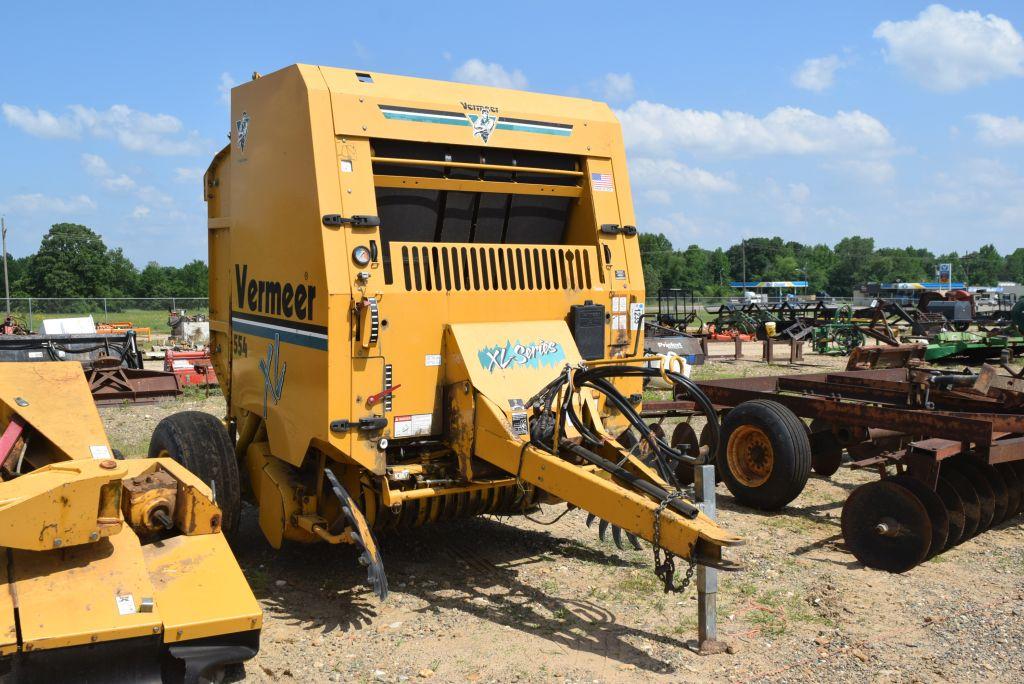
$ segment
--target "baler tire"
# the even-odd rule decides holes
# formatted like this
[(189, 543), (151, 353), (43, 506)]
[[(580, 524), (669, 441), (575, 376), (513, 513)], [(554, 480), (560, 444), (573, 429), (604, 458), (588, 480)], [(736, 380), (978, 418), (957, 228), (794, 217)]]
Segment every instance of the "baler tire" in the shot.
[(215, 491), (217, 503), (222, 513), (222, 531), (230, 539), (237, 530), (240, 518), (240, 480), (237, 459), (227, 430), (221, 421), (213, 415), (198, 411), (185, 411), (167, 417), (160, 421), (152, 435), (148, 452), (148, 458), (169, 457), (187, 469)]
[(802, 421), (790, 410), (778, 402), (766, 400), (752, 400), (741, 404), (727, 414), (722, 424), (722, 438), (716, 462), (726, 486), (740, 504), (760, 510), (779, 510), (798, 497), (806, 485), (812, 466), (811, 448), (807, 430)]

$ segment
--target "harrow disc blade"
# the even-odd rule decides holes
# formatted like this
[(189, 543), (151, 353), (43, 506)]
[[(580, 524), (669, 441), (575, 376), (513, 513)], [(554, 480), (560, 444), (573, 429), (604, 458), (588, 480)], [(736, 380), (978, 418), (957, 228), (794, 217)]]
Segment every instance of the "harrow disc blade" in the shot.
[(907, 474), (902, 474), (889, 479), (911, 492), (924, 506), (928, 513), (932, 529), (932, 537), (929, 549), (929, 557), (941, 552), (946, 546), (950, 528), (949, 515), (941, 499), (937, 493), (919, 480)]
[(1020, 514), (1024, 513), (1024, 461), (1015, 461), (1005, 464), (1014, 470), (1018, 480), (1021, 485), (1022, 495), (1021, 500), (1021, 504), (1017, 512)]
[(948, 549), (957, 544), (963, 537), (965, 526), (965, 511), (963, 501), (953, 486), (940, 476), (937, 483), (936, 492), (946, 510), (949, 522), (949, 528), (946, 543), (944, 549)]
[(843, 449), (830, 428), (826, 428), (826, 422), (819, 419), (815, 419), (810, 423), (812, 452), (812, 468), (815, 473), (823, 477), (829, 477), (838, 471), (842, 463)]
[[(670, 441), (670, 446), (677, 448), (687, 455), (696, 456), (699, 450), (697, 434), (689, 423), (678, 423), (674, 429)], [(687, 486), (694, 482), (693, 466), (686, 463), (679, 463), (675, 473), (680, 486)]]
[(626, 537), (632, 547), (636, 550), (641, 550), (642, 547), (638, 538), (633, 534), (629, 532), (626, 532)]
[(979, 531), (982, 515), (980, 497), (969, 479), (956, 470), (944, 466), (941, 470), (940, 479), (952, 488), (960, 499), (964, 510), (964, 529), (957, 543), (961, 543), (969, 539)]
[[(710, 446), (711, 442), (711, 428), (710, 424), (705, 424), (699, 439), (699, 446)], [(722, 482), (722, 468), (718, 466), (716, 461), (717, 457), (717, 453), (711, 453), (709, 464), (716, 466), (715, 473), (716, 485)]]
[(606, 534), (609, 526), (609, 522), (601, 518), (598, 529), (599, 538), (602, 542), (606, 541)]
[(866, 566), (895, 573), (906, 571), (920, 563), (927, 557), (933, 536), (931, 523), (927, 509), (910, 490), (892, 482), (882, 480), (857, 487), (849, 496), (843, 508), (841, 522), (843, 534), (847, 548)]
[[(650, 443), (644, 438), (635, 452), (646, 465), (653, 467), (655, 466), (656, 458)], [(658, 423), (653, 423), (648, 424), (648, 428), (654, 437), (663, 441), (665, 440), (665, 432), (663, 427)]]
[(973, 467), (974, 462), (964, 459), (956, 459), (954, 467), (970, 481), (979, 498), (980, 508), (980, 520), (976, 534), (987, 530), (994, 523), (996, 507), (996, 495), (987, 477), (978, 469)]
[(988, 481), (994, 492), (994, 501), (995, 505), (992, 525), (998, 524), (1004, 521), (1008, 515), (1009, 505), (1009, 494), (1007, 484), (998, 470), (993, 466), (987, 463), (978, 462), (974, 462), (974, 467), (976, 467)]
[(1019, 512), (1024, 501), (1024, 484), (1018, 476), (1017, 471), (1008, 463), (1002, 463), (995, 466), (1007, 486), (1008, 502), (1008, 506), (1005, 520), (1013, 517)]
[(586, 526), (590, 528), (596, 519), (596, 516), (592, 513), (588, 513), (586, 520)]

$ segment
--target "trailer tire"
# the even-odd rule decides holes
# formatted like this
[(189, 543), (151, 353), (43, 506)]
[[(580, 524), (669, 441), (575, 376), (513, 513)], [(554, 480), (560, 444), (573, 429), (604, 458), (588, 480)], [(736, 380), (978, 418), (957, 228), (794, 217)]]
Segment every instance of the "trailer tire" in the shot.
[(802, 421), (790, 410), (777, 402), (766, 400), (752, 400), (741, 404), (727, 414), (722, 425), (722, 436), (717, 462), (726, 486), (740, 504), (762, 510), (775, 510), (783, 508), (800, 494), (805, 486), (811, 470), (812, 460), (810, 443), (807, 430)]
[(240, 517), (240, 482), (238, 465), (231, 439), (223, 423), (213, 415), (198, 411), (185, 411), (167, 417), (160, 421), (151, 438), (148, 453), (148, 458), (169, 457), (187, 469), (209, 486), (215, 489), (217, 503), (222, 513), (222, 531), (230, 538), (237, 530)]

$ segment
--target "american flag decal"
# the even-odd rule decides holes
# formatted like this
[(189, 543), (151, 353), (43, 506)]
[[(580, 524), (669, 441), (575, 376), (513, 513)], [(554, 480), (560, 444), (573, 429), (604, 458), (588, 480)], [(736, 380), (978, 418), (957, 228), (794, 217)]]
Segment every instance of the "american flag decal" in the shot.
[(591, 173), (591, 184), (594, 191), (609, 192), (614, 192), (614, 187), (611, 174), (607, 173)]

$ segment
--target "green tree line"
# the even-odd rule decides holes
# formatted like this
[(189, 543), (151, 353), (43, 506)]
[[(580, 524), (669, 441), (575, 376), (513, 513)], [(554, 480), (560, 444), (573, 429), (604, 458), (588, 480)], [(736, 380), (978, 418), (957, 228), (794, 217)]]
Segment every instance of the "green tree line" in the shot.
[(960, 255), (955, 252), (936, 254), (929, 249), (910, 247), (902, 248), (876, 247), (873, 238), (853, 237), (844, 238), (833, 247), (824, 244), (808, 245), (779, 238), (749, 238), (726, 249), (709, 250), (693, 244), (683, 249), (674, 248), (668, 238), (661, 234), (641, 234), (639, 238), (648, 296), (654, 296), (660, 288), (679, 288), (691, 291), (696, 296), (722, 296), (736, 291), (727, 284), (731, 281), (808, 280), (810, 292), (825, 291), (834, 296), (849, 296), (858, 285), (867, 282), (897, 282), (934, 281), (939, 263), (952, 263), (952, 280), (980, 286), (993, 285), (1000, 281), (1024, 282), (1024, 247), (1003, 256), (991, 244), (982, 246), (976, 251)]
[(120, 248), (111, 249), (106, 246), (101, 236), (84, 225), (60, 222), (52, 226), (44, 237), (36, 253), (18, 258), (7, 255), (11, 297), (69, 298), (136, 297), (204, 297), (208, 295), (208, 267), (203, 260), (195, 260), (180, 267), (162, 266), (153, 260), (140, 270), (125, 256)]

